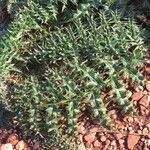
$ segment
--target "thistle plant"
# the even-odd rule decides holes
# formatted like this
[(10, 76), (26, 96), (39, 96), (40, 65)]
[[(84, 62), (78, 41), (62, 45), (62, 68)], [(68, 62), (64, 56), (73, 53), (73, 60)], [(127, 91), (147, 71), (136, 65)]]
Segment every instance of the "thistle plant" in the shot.
[[(91, 14), (89, 8), (93, 8), (93, 4), (87, 1), (86, 6), (87, 14), (83, 11), (80, 15), (80, 7), (76, 7), (79, 5), (83, 8), (83, 4), (76, 1), (53, 1), (48, 3), (40, 1), (30, 1), (30, 5), (26, 4), (10, 25), (7, 31), (0, 41), (1, 61), (0, 71), (3, 81), (9, 71), (19, 72), (25, 78), (20, 84), (13, 86), (9, 94), (11, 97), (6, 96), (0, 100), (4, 103), (7, 101), (7, 107), (16, 112), (19, 121), (22, 127), (27, 131), (33, 131), (45, 139), (51, 135), (63, 133), (60, 122), (62, 113), (65, 113), (67, 130), (67, 133), (75, 137), (78, 118), (81, 114), (80, 107), (85, 102), (89, 104), (91, 108), (91, 115), (100, 120), (100, 123), (111, 128), (111, 120), (107, 112), (107, 103), (101, 94), (109, 88), (111, 95), (111, 100), (125, 113), (133, 113), (134, 109), (132, 101), (128, 100), (125, 93), (128, 86), (123, 80), (129, 80), (133, 82), (142, 83), (143, 78), (138, 69), (142, 64), (144, 52), (143, 43), (140, 33), (139, 28), (133, 20), (129, 18), (122, 20), (117, 12), (104, 11), (102, 10), (96, 15)], [(79, 16), (74, 13), (72, 17), (67, 19), (59, 20), (59, 18), (58, 10), (61, 9), (62, 13), (69, 12), (69, 5), (74, 6), (71, 12), (78, 12)], [(52, 30), (51, 25), (54, 21), (57, 25)], [(60, 24), (56, 23), (58, 19)]]

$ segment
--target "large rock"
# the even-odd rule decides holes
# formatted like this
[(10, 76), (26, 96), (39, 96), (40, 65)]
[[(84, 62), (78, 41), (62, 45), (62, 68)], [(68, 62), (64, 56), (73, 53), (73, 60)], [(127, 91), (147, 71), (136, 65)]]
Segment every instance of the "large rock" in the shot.
[(127, 142), (128, 149), (132, 150), (134, 147), (138, 142), (140, 138), (140, 136), (138, 135), (128, 135)]

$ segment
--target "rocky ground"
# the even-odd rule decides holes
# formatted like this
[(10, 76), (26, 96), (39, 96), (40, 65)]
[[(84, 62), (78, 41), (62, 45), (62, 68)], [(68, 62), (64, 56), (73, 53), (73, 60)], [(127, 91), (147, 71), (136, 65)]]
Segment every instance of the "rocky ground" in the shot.
[(17, 130), (13, 128), (11, 129), (7, 129), (9, 130), (4, 129), (0, 129), (0, 150), (43, 150), (41, 146), (41, 143), (39, 139), (37, 138), (30, 137), (26, 138), (21, 137), (21, 136), (18, 129)]
[(137, 111), (137, 114), (132, 116), (125, 114), (123, 114), (116, 108), (115, 107), (108, 112), (110, 115), (112, 119), (112, 125), (115, 130), (110, 131), (105, 128), (104, 128), (95, 120), (91, 120), (89, 116), (87, 115), (84, 116), (78, 126), (79, 137), (82, 144), (82, 149), (89, 150), (149, 150), (150, 148), (150, 63), (146, 63), (143, 70), (143, 73), (145, 77), (146, 81), (144, 86), (133, 86), (130, 95), (129, 94), (131, 100), (132, 100)]

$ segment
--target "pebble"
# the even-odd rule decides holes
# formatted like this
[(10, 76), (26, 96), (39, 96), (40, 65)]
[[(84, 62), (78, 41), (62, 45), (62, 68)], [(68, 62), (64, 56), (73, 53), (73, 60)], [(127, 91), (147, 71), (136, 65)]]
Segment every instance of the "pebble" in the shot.
[(133, 101), (134, 106), (138, 105), (137, 104), (137, 101)]
[(150, 146), (150, 139), (147, 140), (147, 145)]
[(114, 139), (111, 143), (111, 146), (116, 146), (116, 141)]
[(88, 134), (84, 136), (84, 140), (89, 143), (93, 143), (95, 139), (95, 134), (91, 133), (93, 134)]
[(2, 144), (0, 148), (0, 150), (13, 150), (13, 148), (12, 144), (8, 143), (6, 144)]
[(11, 145), (15, 145), (19, 142), (19, 138), (17, 134), (12, 134), (8, 137), (7, 142), (13, 144)]
[(144, 90), (143, 93), (145, 95), (149, 94), (148, 93), (147, 90)]
[(97, 139), (95, 142), (94, 140), (93, 146), (96, 147), (100, 147), (101, 145), (101, 144)]
[[(140, 99), (139, 104), (147, 108), (149, 106), (149, 103), (150, 103), (150, 96), (146, 95)], [(142, 110), (144, 109), (145, 110), (143, 107), (141, 108)], [(142, 109), (143, 108), (143, 109)]]
[(22, 139), (21, 142), (20, 140), (16, 146), (16, 149), (19, 150), (27, 150), (27, 145), (26, 144)]
[(148, 129), (149, 131), (150, 129), (150, 124), (149, 122), (146, 126)]
[(141, 122), (139, 122), (139, 126), (140, 130), (143, 130), (143, 123)]
[(134, 121), (133, 117), (128, 117), (128, 119), (127, 119), (129, 123), (133, 123)]
[(136, 92), (139, 92), (144, 90), (145, 89), (141, 86), (136, 86), (135, 89)]
[(129, 131), (130, 134), (133, 134), (134, 132), (134, 130)]
[(147, 108), (145, 111), (146, 116), (147, 115), (149, 115), (149, 110)]
[(116, 119), (117, 117), (117, 115), (116, 110), (111, 110), (107, 113), (111, 116), (112, 119)]
[(111, 143), (110, 140), (106, 140), (105, 143), (107, 146)]
[(120, 138), (119, 143), (121, 146), (124, 142), (124, 140), (122, 139), (121, 140)]
[(146, 86), (147, 91), (148, 90), (149, 93), (150, 91), (150, 83), (147, 83)]
[(147, 128), (144, 128), (142, 131), (143, 136), (144, 135), (147, 135), (148, 133), (149, 132)]
[(87, 142), (85, 144), (86, 149), (87, 148), (92, 149), (92, 144)]
[(99, 131), (99, 128), (98, 127), (94, 127), (90, 129), (90, 132), (94, 133)]
[(137, 133), (141, 135), (142, 133), (142, 131), (141, 130), (136, 131), (139, 132)]
[(140, 121), (138, 119), (138, 118), (135, 117), (134, 120), (136, 122)]
[(134, 129), (132, 127), (128, 127), (128, 130), (131, 131)]
[(131, 96), (133, 100), (137, 101), (141, 99), (143, 96), (143, 92), (141, 91), (137, 92), (136, 92)]
[(141, 141), (145, 141), (145, 138), (141, 138)]
[(126, 94), (126, 95), (129, 99), (132, 95), (132, 92), (131, 91), (127, 91)]
[(118, 140), (122, 138), (123, 137), (125, 136), (121, 133), (117, 133), (119, 134), (116, 134), (116, 137)]
[(82, 143), (83, 141), (83, 136), (84, 135), (80, 134), (78, 136), (80, 142)]
[(103, 142), (104, 142), (108, 139), (104, 136), (101, 136), (100, 140)]
[(86, 132), (85, 128), (83, 123), (79, 124), (81, 125), (78, 125), (77, 129), (79, 134), (83, 134), (83, 136)]

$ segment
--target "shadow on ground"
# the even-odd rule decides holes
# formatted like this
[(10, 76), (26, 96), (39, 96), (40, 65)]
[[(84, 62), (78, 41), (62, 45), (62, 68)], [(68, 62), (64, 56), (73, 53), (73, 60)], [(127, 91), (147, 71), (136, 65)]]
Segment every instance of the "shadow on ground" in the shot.
[(6, 109), (5, 108), (1, 103), (0, 106), (0, 129), (7, 129), (11, 127), (12, 126), (12, 122), (14, 116), (15, 118), (15, 113), (12, 112)]

